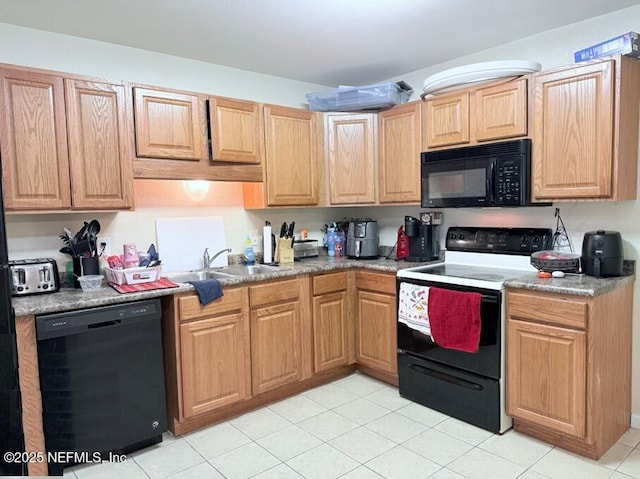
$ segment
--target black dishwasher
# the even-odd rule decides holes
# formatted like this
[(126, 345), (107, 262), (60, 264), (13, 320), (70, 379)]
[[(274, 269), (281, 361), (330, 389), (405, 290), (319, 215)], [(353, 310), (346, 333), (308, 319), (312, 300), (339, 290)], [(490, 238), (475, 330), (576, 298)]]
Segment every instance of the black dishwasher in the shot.
[(37, 343), (45, 441), (48, 457), (50, 474), (61, 474), (63, 466), (92, 461), (98, 456), (107, 461), (110, 453), (123, 454), (161, 441), (163, 432), (167, 429), (161, 329), (161, 304), (159, 298), (68, 312), (36, 316)]

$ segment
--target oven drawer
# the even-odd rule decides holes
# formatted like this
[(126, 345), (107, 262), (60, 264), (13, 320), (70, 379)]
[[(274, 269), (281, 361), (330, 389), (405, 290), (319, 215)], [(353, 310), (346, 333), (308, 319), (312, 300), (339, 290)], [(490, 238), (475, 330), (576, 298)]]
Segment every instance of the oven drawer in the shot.
[(501, 402), (499, 381), (472, 374), (409, 355), (400, 353), (398, 359), (399, 392), (401, 396), (418, 403), (489, 431), (499, 432), (510, 426), (501, 425)]

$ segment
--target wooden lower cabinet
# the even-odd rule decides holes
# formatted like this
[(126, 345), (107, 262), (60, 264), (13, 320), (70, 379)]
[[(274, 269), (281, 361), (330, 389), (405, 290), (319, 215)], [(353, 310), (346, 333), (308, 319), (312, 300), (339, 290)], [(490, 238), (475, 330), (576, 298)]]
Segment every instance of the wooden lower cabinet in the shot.
[(300, 337), (301, 325), (301, 318), (299, 305), (297, 300), (283, 304), (256, 309), (251, 312), (252, 381), (254, 394), (258, 394), (299, 380), (301, 376), (301, 341)]
[(348, 281), (346, 272), (340, 272), (318, 275), (313, 277), (313, 329), (314, 351), (314, 372), (317, 373), (350, 363), (350, 327), (348, 301)]
[(364, 366), (364, 370), (381, 379), (397, 385), (397, 340), (395, 275), (360, 271), (356, 273), (355, 310), (355, 328), (356, 332), (355, 353), (357, 362), (360, 366)]
[(182, 356), (183, 398), (184, 416), (187, 418), (246, 398), (250, 392), (246, 385), (250, 373), (247, 367), (248, 335), (246, 329), (248, 323), (240, 312), (187, 323), (180, 326), (180, 343)]
[(251, 335), (252, 390), (254, 395), (264, 393), (301, 380), (304, 377), (309, 377), (310, 352), (308, 347), (310, 330), (308, 322), (303, 319), (309, 315), (308, 308), (303, 299), (305, 295), (300, 293), (308, 287), (309, 277), (300, 277), (291, 279), (259, 284), (249, 287), (250, 299)]
[(631, 404), (631, 330), (633, 291), (631, 283), (600, 296), (587, 297), (509, 289), (507, 293), (507, 334), (506, 339), (507, 413), (514, 418), (514, 429), (585, 456), (596, 459), (602, 456), (630, 426)]
[(248, 292), (246, 287), (224, 289), (224, 296), (204, 306), (200, 304), (198, 296), (192, 293), (180, 294), (163, 300), (163, 336), (165, 356), (165, 372), (169, 426), (172, 432), (179, 434), (181, 424), (203, 414), (210, 413), (221, 407), (244, 401), (251, 395), (250, 345), (248, 309)]
[(202, 307), (195, 293), (181, 293), (163, 298), (163, 333), (167, 405), (170, 430), (176, 435), (181, 435), (352, 373), (357, 367), (364, 373), (397, 386), (395, 274), (356, 270), (309, 275), (224, 287), (224, 296)]

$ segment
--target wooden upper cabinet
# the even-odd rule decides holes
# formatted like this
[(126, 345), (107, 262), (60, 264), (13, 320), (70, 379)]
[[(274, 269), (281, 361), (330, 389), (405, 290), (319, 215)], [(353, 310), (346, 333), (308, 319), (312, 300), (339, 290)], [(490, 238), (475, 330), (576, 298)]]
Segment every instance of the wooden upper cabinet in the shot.
[(424, 120), (424, 136), (425, 150), (453, 146), (461, 146), (522, 136), (526, 136), (528, 132), (527, 120), (528, 116), (528, 77), (522, 77), (515, 80), (493, 83), (487, 86), (473, 88), (432, 97), (425, 101)]
[(420, 155), (422, 148), (422, 125), (421, 102), (411, 102), (379, 113), (378, 118), (379, 144), (378, 172), (379, 182), (378, 191), (378, 198), (380, 203), (420, 203)]
[(470, 93), (466, 91), (454, 93), (435, 97), (425, 101), (425, 113), (424, 117), (425, 139), (425, 146), (428, 148), (434, 148), (444, 146), (466, 144), (470, 142), (469, 121), (469, 97)]
[(261, 105), (255, 102), (217, 97), (209, 97), (209, 112), (213, 160), (236, 163), (260, 164), (264, 155), (264, 137)]
[(635, 199), (638, 144), (638, 116), (640, 96), (637, 86), (640, 82), (640, 67), (637, 61), (624, 57), (587, 63), (536, 74), (533, 78), (533, 129), (532, 133), (533, 149), (533, 198), (540, 201), (571, 199), (611, 199), (616, 200)]
[(299, 109), (269, 105), (264, 105), (266, 154), (265, 161), (265, 182), (267, 206), (305, 206), (318, 204), (318, 161), (317, 157), (318, 143), (317, 121), (315, 112)]
[(483, 88), (478, 88), (474, 93), (475, 115), (475, 137), (478, 142), (496, 140), (527, 135), (527, 104), (528, 92), (527, 88), (528, 82), (526, 77), (521, 79)]
[(66, 123), (65, 115), (63, 78), (57, 76), (23, 70), (0, 69), (0, 97), (2, 113), (0, 120), (0, 140), (4, 197), (4, 205), (7, 210), (50, 209), (68, 209), (71, 205)]
[(373, 204), (376, 200), (376, 169), (377, 123), (375, 114), (351, 114), (331, 113), (325, 115), (325, 134), (326, 156), (329, 196), (329, 204), (334, 205), (363, 204)]
[(174, 159), (196, 161), (209, 158), (208, 141), (206, 130), (205, 100), (199, 95), (158, 90), (138, 87), (134, 87), (135, 134), (136, 144), (136, 153), (138, 157)]
[(65, 79), (70, 172), (71, 176), (72, 202), (74, 208), (127, 208), (133, 206), (133, 181), (132, 160), (133, 156), (130, 124), (131, 112), (124, 85)]
[(3, 117), (0, 121), (0, 142), (2, 149), (2, 163), (5, 206), (7, 210), (120, 209), (133, 207), (132, 145), (131, 140), (130, 105), (124, 85), (77, 78), (68, 78), (26, 69), (0, 70)]

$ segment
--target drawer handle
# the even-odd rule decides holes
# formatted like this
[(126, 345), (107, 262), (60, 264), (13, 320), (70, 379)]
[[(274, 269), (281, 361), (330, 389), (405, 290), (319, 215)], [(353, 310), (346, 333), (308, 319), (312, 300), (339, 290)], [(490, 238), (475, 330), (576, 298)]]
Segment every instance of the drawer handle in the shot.
[(478, 391), (483, 389), (481, 385), (452, 376), (414, 363), (409, 365), (409, 368), (419, 373), (431, 376), (435, 378), (469, 389), (476, 390)]

